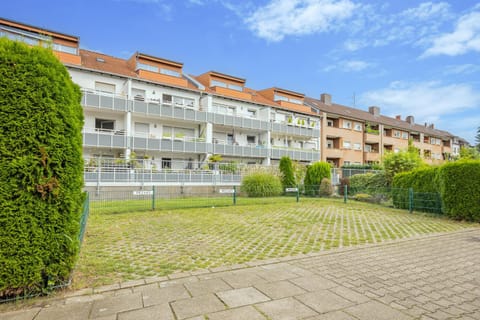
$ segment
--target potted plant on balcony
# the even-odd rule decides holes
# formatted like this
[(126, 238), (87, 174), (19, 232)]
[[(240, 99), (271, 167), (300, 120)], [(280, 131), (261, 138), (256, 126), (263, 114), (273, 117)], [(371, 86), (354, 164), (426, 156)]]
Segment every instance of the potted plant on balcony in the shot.
[(291, 117), (288, 117), (287, 121), (289, 125), (292, 125), (293, 121), (293, 117), (289, 116)]
[(183, 140), (185, 135), (184, 133), (176, 133), (175, 136), (175, 140)]
[(171, 139), (171, 133), (167, 133), (165, 132), (162, 137), (164, 138), (162, 139)]

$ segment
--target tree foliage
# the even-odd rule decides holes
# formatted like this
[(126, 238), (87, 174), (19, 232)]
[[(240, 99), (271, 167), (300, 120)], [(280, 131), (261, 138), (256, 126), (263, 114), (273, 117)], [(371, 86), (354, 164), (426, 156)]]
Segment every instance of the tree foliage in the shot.
[(78, 86), (74, 85), (66, 69), (53, 54), (51, 50), (40, 47), (29, 47), (25, 44), (0, 38), (0, 180), (2, 184), (0, 191), (0, 296), (7, 296), (33, 290), (42, 290), (46, 285), (62, 281), (68, 278), (73, 267), (79, 246), (78, 237), (82, 202), (83, 170), (81, 129), (83, 125), (83, 115), (80, 103), (81, 94)]
[(393, 181), (393, 178), (397, 173), (409, 171), (419, 168), (423, 165), (423, 161), (416, 151), (412, 150), (408, 151), (400, 151), (396, 153), (392, 152), (385, 155), (383, 159), (383, 164), (385, 172), (385, 176), (389, 184)]
[(459, 159), (462, 160), (479, 160), (480, 158), (480, 153), (476, 148), (472, 147), (468, 147), (462, 146), (460, 149), (460, 154)]
[(283, 188), (293, 187), (296, 186), (296, 183), (291, 159), (289, 157), (285, 156), (285, 157), (280, 158), (279, 169), (281, 173), (281, 179)]
[(304, 182), (306, 194), (311, 195), (319, 195), (319, 187), (323, 178), (331, 179), (331, 165), (326, 162), (317, 162), (308, 166)]

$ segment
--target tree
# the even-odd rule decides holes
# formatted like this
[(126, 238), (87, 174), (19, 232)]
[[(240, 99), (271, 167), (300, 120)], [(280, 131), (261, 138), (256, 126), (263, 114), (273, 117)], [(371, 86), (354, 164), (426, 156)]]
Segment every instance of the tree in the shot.
[(459, 159), (462, 160), (476, 160), (480, 159), (480, 153), (476, 148), (472, 147), (467, 147), (463, 146), (460, 148), (460, 152)]
[(60, 63), (51, 50), (41, 47), (30, 47), (22, 43), (0, 38), (0, 157), (0, 229), (0, 297), (41, 290), (48, 285), (63, 282), (69, 277), (77, 256), (79, 245), (80, 218), (83, 200), (83, 173), (82, 142), (83, 112), (80, 104), (81, 94), (79, 87), (73, 83), (65, 67)]
[(316, 162), (307, 167), (307, 170), (304, 182), (305, 186), (305, 190), (306, 194), (311, 195), (319, 195), (319, 187), (323, 178), (330, 179), (331, 175), (331, 165), (326, 162)]
[(413, 170), (423, 165), (423, 161), (417, 152), (417, 151), (412, 148), (410, 151), (401, 151), (396, 153), (392, 152), (385, 155), (383, 159), (383, 164), (385, 172), (385, 177), (389, 184), (393, 181), (393, 177), (398, 173)]
[(296, 184), (293, 168), (292, 162), (290, 158), (287, 156), (280, 158), (279, 169), (281, 173), (281, 179), (283, 188), (294, 187)]

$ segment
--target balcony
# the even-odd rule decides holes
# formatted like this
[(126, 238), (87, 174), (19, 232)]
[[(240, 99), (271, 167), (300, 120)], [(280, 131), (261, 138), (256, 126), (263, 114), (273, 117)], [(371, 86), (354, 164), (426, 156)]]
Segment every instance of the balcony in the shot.
[(290, 135), (295, 136), (304, 136), (316, 138), (320, 137), (320, 131), (317, 126), (313, 127), (307, 125), (301, 126), (303, 125), (296, 125), (292, 123), (284, 123), (272, 122), (271, 128), (272, 132)]
[(83, 131), (83, 145), (90, 147), (104, 147), (112, 149), (115, 148), (127, 148), (128, 138), (123, 130), (114, 131), (116, 130), (97, 129), (93, 129), (85, 128)]
[(258, 145), (250, 145), (246, 146), (225, 144), (219, 143), (212, 144), (213, 150), (212, 150), (214, 154), (219, 154), (223, 156), (251, 157), (252, 158), (266, 158), (269, 154), (268, 149)]
[(146, 101), (134, 100), (129, 102), (131, 106), (131, 111), (135, 113), (146, 114), (144, 115), (163, 117), (192, 122), (207, 122), (207, 114), (208, 113), (196, 110), (190, 106), (179, 105), (173, 104), (162, 104), (158, 101)]
[(136, 151), (139, 150), (162, 151), (167, 152), (194, 153), (212, 153), (212, 144), (207, 143), (203, 141), (199, 138), (186, 138), (179, 139), (163, 138), (163, 139), (147, 137), (141, 137), (133, 136), (132, 141), (131, 148)]
[(271, 128), (268, 122), (250, 118), (248, 117), (243, 117), (231, 115), (227, 115), (208, 112), (208, 122), (218, 125), (233, 127), (237, 127), (254, 130), (267, 131)]
[(94, 90), (87, 90), (83, 90), (83, 94), (81, 102), (83, 106), (95, 108), (111, 110), (125, 112), (128, 110), (128, 100), (123, 96), (105, 93), (101, 93)]
[(369, 152), (364, 152), (364, 162), (373, 161), (373, 162), (377, 162), (381, 160), (381, 157), (378, 151), (371, 151)]
[(298, 161), (311, 161), (315, 162), (320, 160), (320, 152), (317, 150), (311, 150), (293, 149), (289, 148), (277, 147), (273, 146), (271, 149), (271, 153), (270, 157), (273, 159), (279, 159), (285, 156), (291, 157), (290, 159)]
[(343, 153), (342, 149), (336, 148), (328, 148), (328, 146), (325, 150), (326, 157), (329, 158), (343, 158)]

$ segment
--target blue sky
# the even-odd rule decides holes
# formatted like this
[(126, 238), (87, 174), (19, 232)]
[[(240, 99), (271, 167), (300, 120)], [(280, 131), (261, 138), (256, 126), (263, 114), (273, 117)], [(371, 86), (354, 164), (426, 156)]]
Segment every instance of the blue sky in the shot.
[(334, 102), (365, 110), (372, 105), (379, 106), (383, 115), (414, 116), (417, 123), (434, 123), (436, 128), (447, 130), (474, 143), (474, 136), (480, 124), (480, 1), (460, 0), (439, 1), (387, 0), (262, 0), (258, 1), (208, 0), (85, 0), (81, 1), (51, 0), (15, 0), (2, 3), (1, 17), (79, 36), (83, 48), (125, 58), (137, 51), (184, 63), (184, 72), (195, 75), (213, 70), (245, 78), (249, 87), (258, 90), (275, 86), (317, 97), (322, 93), (330, 93)]

